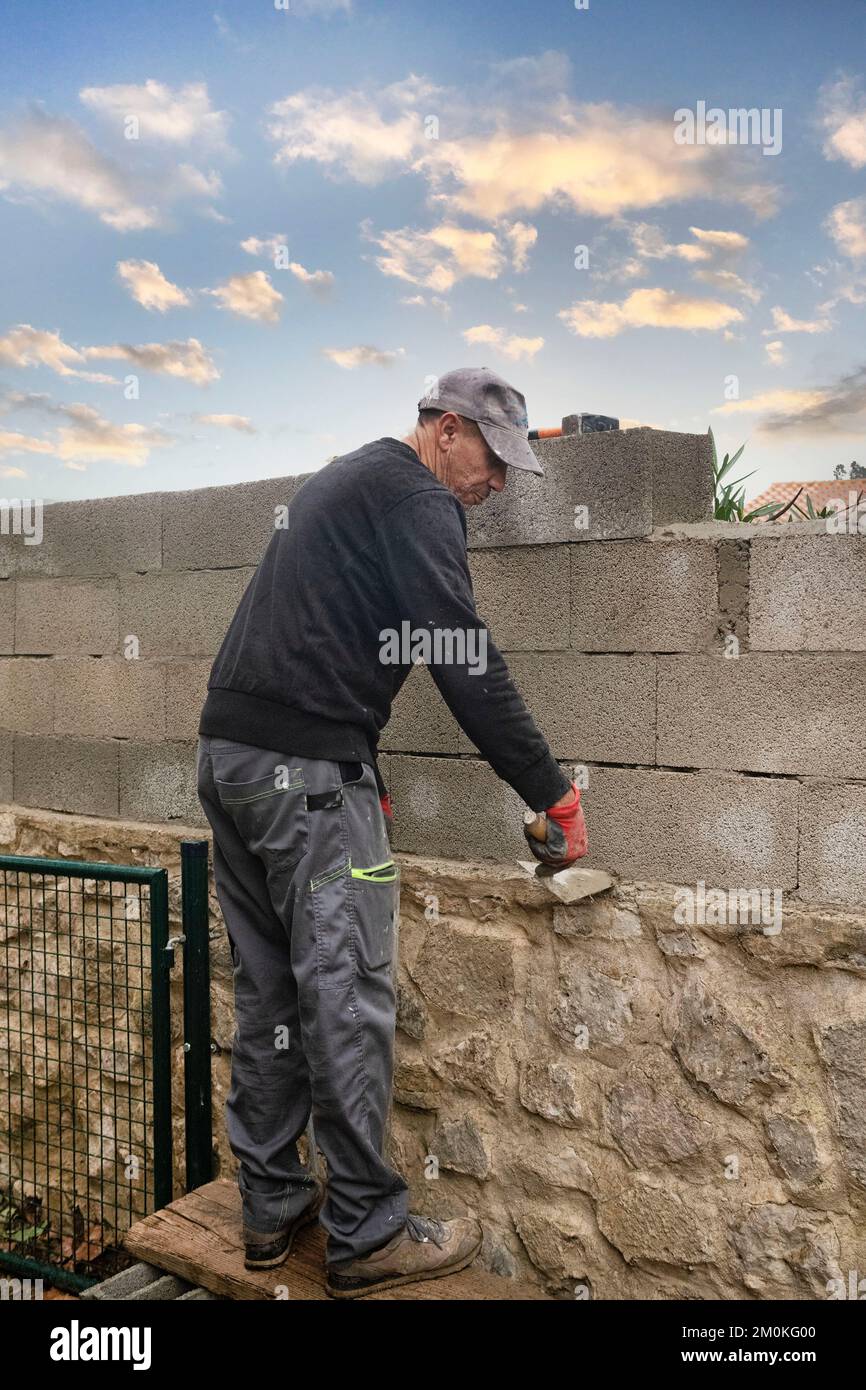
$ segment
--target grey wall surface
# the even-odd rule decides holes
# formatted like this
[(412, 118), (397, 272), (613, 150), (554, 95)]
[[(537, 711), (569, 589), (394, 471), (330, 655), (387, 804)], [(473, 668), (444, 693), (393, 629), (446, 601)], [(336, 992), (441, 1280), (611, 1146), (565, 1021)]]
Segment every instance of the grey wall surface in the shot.
[[(471, 566), (480, 611), (558, 760), (582, 767), (591, 850), (586, 863), (631, 878), (796, 890), (805, 898), (861, 903), (866, 879), (866, 546), (860, 534), (830, 535), (821, 523), (766, 528), (711, 523), (712, 477), (707, 437), (641, 429), (546, 440), (535, 446), (547, 473), (543, 479), (526, 475), (468, 516)], [(292, 477), (226, 487), (51, 505), (45, 509), (43, 544), (28, 547), (19, 536), (0, 536), (0, 803), (138, 821), (203, 823), (194, 788), (195, 736), (210, 664), (274, 525), (275, 508), (287, 505), (304, 478)], [(428, 671), (418, 670), (406, 681), (382, 740), (382, 767), (395, 801), (395, 848), (447, 857), (525, 858), (518, 799), (482, 761), (447, 709)]]

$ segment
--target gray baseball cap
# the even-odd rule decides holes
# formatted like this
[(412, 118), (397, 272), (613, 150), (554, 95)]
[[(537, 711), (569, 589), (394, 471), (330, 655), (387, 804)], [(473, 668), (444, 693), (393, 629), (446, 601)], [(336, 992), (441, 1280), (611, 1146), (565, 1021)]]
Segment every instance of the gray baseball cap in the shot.
[(454, 412), (475, 422), (492, 451), (509, 466), (544, 476), (544, 472), (528, 442), (528, 418), (524, 396), (491, 370), (484, 367), (457, 369), (438, 377), (429, 392), (418, 403), (418, 410), (435, 409)]

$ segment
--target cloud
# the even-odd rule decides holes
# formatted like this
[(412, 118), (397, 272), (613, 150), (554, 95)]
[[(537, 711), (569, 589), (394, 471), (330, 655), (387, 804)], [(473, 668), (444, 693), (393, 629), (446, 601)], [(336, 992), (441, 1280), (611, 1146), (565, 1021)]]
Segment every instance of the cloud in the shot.
[(662, 259), (679, 258), (690, 262), (710, 260), (711, 256), (710, 248), (692, 243), (670, 243), (666, 241), (660, 228), (653, 224), (642, 222), (629, 227), (629, 234), (636, 256), (640, 259)]
[(14, 393), (3, 403), (13, 408), (33, 410), (63, 422), (57, 428), (55, 437), (42, 439), (0, 431), (0, 448), (12, 452), (21, 451), (50, 455), (61, 459), (68, 468), (83, 471), (86, 463), (110, 459), (131, 466), (141, 466), (146, 463), (152, 449), (167, 446), (173, 442), (172, 437), (160, 429), (135, 423), (116, 425), (106, 419), (93, 407), (81, 403), (68, 404), (54, 403), (49, 397)]
[(291, 273), (315, 294), (321, 297), (329, 293), (336, 281), (333, 273), (326, 271), (317, 271), (311, 272), (298, 262), (290, 262), (288, 268)]
[(774, 306), (771, 311), (773, 322), (773, 328), (763, 330), (764, 337), (779, 333), (798, 333), (817, 334), (826, 332), (833, 326), (827, 319), (815, 320), (799, 320), (795, 319), (779, 306)]
[(532, 359), (545, 343), (542, 337), (528, 338), (510, 334), (504, 328), (483, 324), (464, 330), (462, 335), (468, 344), (487, 344), (511, 360)]
[(266, 273), (261, 270), (232, 276), (224, 284), (203, 292), (212, 296), (218, 301), (219, 307), (240, 316), (262, 322), (276, 323), (279, 318), (279, 306), (283, 301), (283, 296), (275, 289)]
[(175, 89), (150, 78), (143, 84), (120, 84), (104, 87), (87, 87), (79, 92), (80, 99), (87, 107), (110, 120), (122, 131), (130, 117), (136, 118), (139, 125), (138, 139), (164, 142), (173, 145), (185, 145), (197, 142), (217, 148), (225, 146), (228, 118), (226, 113), (212, 110), (206, 82), (194, 82)]
[(204, 386), (220, 377), (220, 373), (208, 351), (197, 338), (190, 338), (185, 341), (176, 341), (135, 345), (129, 344), (118, 344), (92, 347), (85, 349), (85, 357), (124, 360), (143, 370), (188, 380), (194, 384)]
[[(0, 477), (7, 478), (23, 478), (27, 476), (26, 470), (13, 466), (5, 466), (0, 469)], [(3, 444), (0, 444), (1, 449)]]
[(383, 350), (370, 345), (360, 345), (345, 349), (323, 348), (323, 355), (345, 370), (353, 370), (362, 365), (392, 366), (398, 358), (405, 356), (405, 349)]
[(352, 0), (290, 0), (292, 16), (305, 18), (319, 15), (328, 16), (341, 12), (350, 14), (352, 7)]
[(102, 417), (95, 408), (85, 405), (71, 405), (63, 409), (71, 423), (60, 428), (54, 452), (70, 467), (79, 467), (84, 463), (112, 460), (135, 467), (144, 466), (152, 449), (166, 446), (173, 442), (171, 437), (161, 430), (138, 424), (116, 425)]
[(512, 254), (512, 265), (514, 270), (520, 272), (525, 271), (528, 267), (528, 257), (530, 249), (536, 244), (538, 233), (537, 228), (519, 221), (506, 228), (505, 234), (511, 246)]
[(299, 91), (272, 106), (268, 133), (278, 147), (275, 159), (278, 164), (290, 164), (302, 159), (322, 164), (329, 173), (342, 173), (363, 184), (375, 184), (388, 174), (409, 167), (425, 137), (421, 112), (413, 109), (419, 101), (429, 99), (438, 89), (412, 75), (405, 81), (391, 85), (372, 95), (359, 91), (337, 93), (323, 88)]
[(116, 379), (102, 374), (89, 372), (80, 368), (87, 362), (85, 354), (62, 340), (58, 332), (37, 329), (28, 324), (18, 324), (0, 339), (0, 364), (15, 367), (46, 366), (61, 376), (75, 377), (97, 383), (111, 383)]
[(715, 409), (715, 413), (727, 414), (742, 413), (763, 415), (757, 427), (759, 433), (768, 434), (798, 433), (805, 435), (828, 435), (861, 438), (866, 427), (866, 365), (842, 377), (830, 386), (797, 388), (767, 392), (746, 400), (729, 402)]
[(448, 301), (438, 296), (432, 295), (428, 299), (423, 295), (417, 294), (415, 295), (402, 297), (399, 302), (404, 305), (415, 307), (430, 307), (438, 311), (446, 318), (450, 316), (452, 306)]
[(97, 215), (101, 221), (120, 231), (140, 230), (155, 226), (160, 218), (155, 206), (145, 204), (134, 190), (131, 180), (118, 166), (95, 148), (81, 129), (69, 120), (52, 117), (39, 108), (34, 108), (26, 117), (0, 130), (0, 190), (16, 189), (45, 194), (76, 205)]
[(736, 272), (726, 269), (700, 268), (693, 271), (692, 278), (720, 290), (740, 294), (752, 302), (758, 302), (762, 296), (762, 291), (745, 281)]
[[(0, 453), (13, 452), (21, 452), (49, 454), (54, 452), (53, 447), (48, 441), (42, 440), (13, 431), (0, 430)], [(5, 471), (3, 476), (18, 476), (12, 471)], [(23, 472), (20, 476), (24, 476)]]
[(844, 76), (833, 82), (825, 85), (821, 90), (819, 102), (819, 121), (825, 132), (823, 152), (831, 160), (843, 159), (855, 169), (866, 167), (866, 100), (858, 78)]
[(859, 197), (837, 204), (831, 211), (825, 221), (824, 227), (842, 252), (852, 258), (866, 257), (866, 197)]
[(288, 252), (288, 239), (284, 233), (278, 233), (266, 238), (259, 238), (251, 236), (240, 242), (240, 248), (248, 254), (255, 256), (261, 256), (268, 254), (274, 262), (284, 252)]
[[(80, 350), (64, 342), (57, 332), (40, 330), (21, 323), (0, 340), (0, 365), (22, 367), (44, 365), (63, 377), (75, 377), (100, 384), (117, 384), (117, 377), (81, 370), (78, 365), (93, 359), (126, 360), (145, 370), (180, 377), (203, 386), (221, 375), (208, 352), (197, 339), (137, 345), (117, 344), (87, 347)], [(31, 404), (38, 398), (28, 397)]]
[(119, 277), (128, 289), (134, 300), (147, 309), (163, 313), (170, 308), (189, 305), (190, 301), (189, 295), (178, 286), (167, 280), (155, 262), (143, 260), (127, 260), (116, 263)]
[(612, 337), (629, 328), (644, 327), (676, 328), (690, 330), (718, 330), (730, 323), (742, 321), (744, 316), (739, 310), (720, 301), (694, 298), (676, 291), (659, 288), (648, 288), (635, 291), (621, 303), (585, 300), (559, 311), (558, 315), (572, 332), (581, 337)]
[(252, 435), (256, 434), (257, 430), (248, 417), (232, 414), (197, 414), (194, 418), (201, 423), (221, 428), (225, 428)]
[(463, 228), (451, 223), (443, 223), (426, 232), (405, 228), (375, 234), (371, 231), (369, 222), (363, 222), (362, 233), (385, 253), (375, 258), (375, 263), (383, 274), (396, 277), (441, 293), (446, 292), (458, 281), (469, 276), (494, 280), (506, 266), (506, 258), (495, 233)]
[[(272, 107), (269, 135), (277, 146), (276, 162), (315, 161), (329, 174), (371, 185), (391, 176), (412, 172), (427, 179), (431, 199), (452, 216), (463, 213), (491, 221), (561, 205), (581, 214), (612, 218), (632, 210), (694, 199), (715, 198), (744, 205), (761, 217), (773, 215), (776, 192), (740, 147), (674, 144), (672, 118), (605, 103), (575, 103), (561, 93), (561, 82), (539, 94), (539, 66), (526, 67), (524, 89), (502, 80), (481, 99), (434, 87), (415, 75), (380, 92), (359, 90), (341, 93), (315, 88), (298, 91)], [(432, 110), (448, 110), (448, 139), (429, 138), (425, 117)], [(564, 71), (561, 55), (555, 57), (557, 70)], [(501, 93), (507, 89), (512, 92), (507, 104)]]
[(787, 350), (782, 340), (778, 339), (765, 343), (764, 348), (770, 366), (783, 366), (787, 361)]
[(727, 252), (738, 253), (745, 250), (749, 244), (749, 238), (739, 232), (701, 229), (692, 225), (689, 230), (699, 241), (716, 249)]

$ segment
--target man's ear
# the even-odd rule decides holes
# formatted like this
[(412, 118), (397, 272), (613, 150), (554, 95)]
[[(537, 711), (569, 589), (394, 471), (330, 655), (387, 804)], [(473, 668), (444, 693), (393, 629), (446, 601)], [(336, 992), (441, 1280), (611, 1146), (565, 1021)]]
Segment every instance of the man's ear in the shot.
[(460, 427), (460, 421), (458, 415), (454, 412), (445, 412), (439, 419), (440, 443), (444, 445), (450, 446), (453, 442)]

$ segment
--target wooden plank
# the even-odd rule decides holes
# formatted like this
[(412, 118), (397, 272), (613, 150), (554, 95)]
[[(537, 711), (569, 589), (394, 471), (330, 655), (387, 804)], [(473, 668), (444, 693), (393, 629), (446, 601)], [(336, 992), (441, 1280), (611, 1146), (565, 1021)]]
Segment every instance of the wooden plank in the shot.
[[(237, 1300), (283, 1299), (305, 1301), (329, 1299), (324, 1289), (326, 1233), (318, 1222), (301, 1231), (290, 1256), (273, 1270), (253, 1271), (244, 1269), (241, 1200), (237, 1184), (220, 1178), (181, 1197), (131, 1227), (124, 1240), (124, 1247), (137, 1257), (222, 1297)], [(368, 1296), (362, 1301), (403, 1300), (466, 1301), (491, 1300), (550, 1301), (539, 1289), (489, 1274), (475, 1264), (453, 1275), (418, 1282)]]

